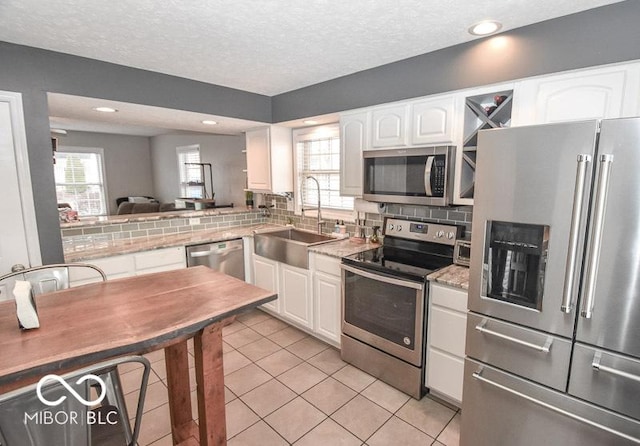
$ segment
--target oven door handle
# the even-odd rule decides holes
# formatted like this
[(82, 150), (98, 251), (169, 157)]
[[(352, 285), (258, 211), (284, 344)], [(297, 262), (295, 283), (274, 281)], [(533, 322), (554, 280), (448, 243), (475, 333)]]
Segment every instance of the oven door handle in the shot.
[(423, 290), (424, 284), (415, 282), (392, 278), (381, 274), (375, 274), (356, 268), (347, 265), (341, 264), (341, 269), (358, 275), (369, 279), (381, 282), (419, 290)]

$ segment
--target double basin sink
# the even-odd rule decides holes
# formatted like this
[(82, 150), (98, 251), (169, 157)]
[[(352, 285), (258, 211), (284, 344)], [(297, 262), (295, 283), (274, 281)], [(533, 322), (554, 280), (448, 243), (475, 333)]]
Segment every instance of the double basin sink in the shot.
[(309, 232), (293, 228), (292, 228), (254, 234), (254, 248), (257, 255), (298, 267), (308, 269), (308, 249), (309, 247), (337, 240), (335, 238), (327, 235)]

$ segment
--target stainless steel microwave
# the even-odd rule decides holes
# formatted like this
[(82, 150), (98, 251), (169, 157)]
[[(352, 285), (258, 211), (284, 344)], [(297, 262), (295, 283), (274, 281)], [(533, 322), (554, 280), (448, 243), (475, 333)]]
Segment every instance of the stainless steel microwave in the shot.
[(363, 196), (365, 200), (376, 202), (442, 206), (446, 206), (451, 203), (453, 187), (455, 150), (455, 146), (430, 147), (367, 151), (363, 152)]

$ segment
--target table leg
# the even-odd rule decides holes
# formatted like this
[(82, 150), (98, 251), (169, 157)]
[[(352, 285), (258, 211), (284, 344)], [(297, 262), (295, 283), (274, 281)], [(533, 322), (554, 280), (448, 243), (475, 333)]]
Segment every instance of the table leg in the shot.
[(165, 348), (165, 359), (166, 363), (169, 404), (171, 422), (173, 441), (176, 445), (186, 441), (198, 435), (197, 426), (192, 418), (189, 376), (188, 355), (187, 342), (184, 341)]
[(222, 336), (222, 328), (226, 321), (221, 321), (205, 328), (194, 337), (194, 346), (199, 416), (200, 446), (221, 446), (226, 445), (226, 428), (224, 382)]

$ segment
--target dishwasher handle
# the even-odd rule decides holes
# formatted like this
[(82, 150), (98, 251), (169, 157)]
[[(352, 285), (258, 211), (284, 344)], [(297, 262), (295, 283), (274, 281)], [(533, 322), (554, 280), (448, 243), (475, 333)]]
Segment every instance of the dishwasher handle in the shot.
[(212, 255), (223, 255), (229, 252), (234, 251), (242, 250), (244, 248), (241, 246), (231, 246), (233, 247), (218, 248), (214, 248), (209, 250), (203, 251), (189, 251), (189, 256), (193, 258), (206, 257)]

